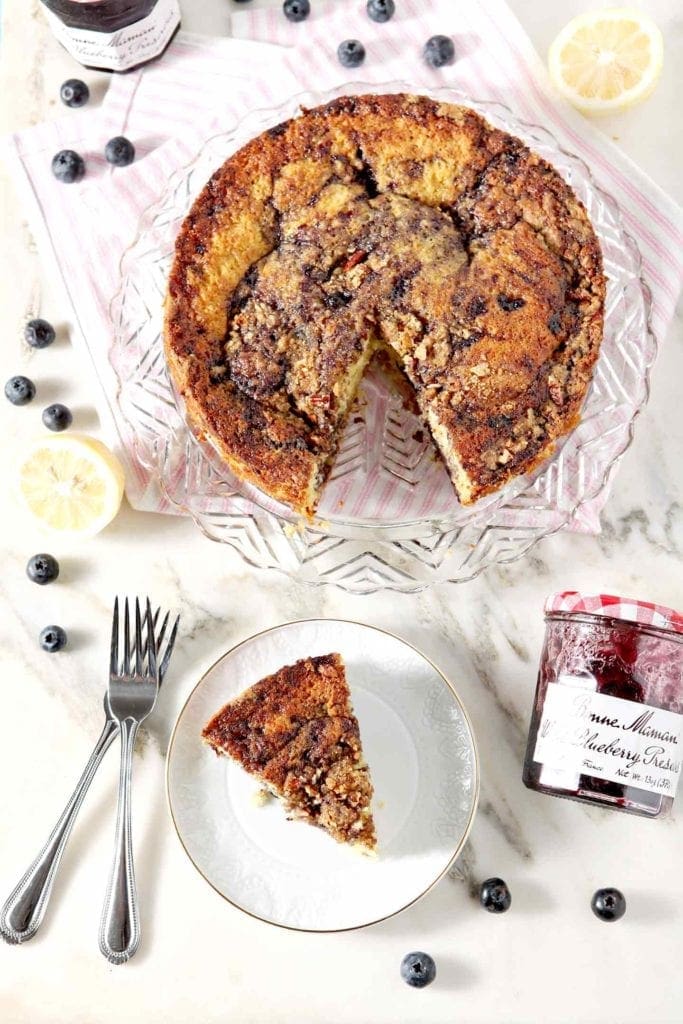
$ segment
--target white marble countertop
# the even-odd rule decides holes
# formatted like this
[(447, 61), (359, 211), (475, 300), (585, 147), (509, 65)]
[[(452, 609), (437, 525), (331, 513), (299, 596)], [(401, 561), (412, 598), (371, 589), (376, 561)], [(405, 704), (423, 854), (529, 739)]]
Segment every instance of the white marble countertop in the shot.
[[(47, 919), (37, 938), (23, 947), (0, 946), (0, 1019), (6, 1024), (118, 1022), (386, 1022), (680, 1022), (683, 1002), (683, 898), (678, 880), (683, 856), (683, 821), (643, 821), (537, 795), (522, 787), (520, 772), (542, 634), (542, 604), (547, 593), (560, 587), (621, 592), (683, 608), (682, 330), (679, 316), (660, 351), (649, 402), (616, 478), (599, 537), (557, 536), (545, 540), (522, 562), (486, 571), (476, 582), (415, 595), (348, 596), (333, 588), (307, 589), (278, 575), (252, 571), (229, 551), (206, 541), (187, 520), (122, 511), (111, 529), (77, 550), (53, 545), (63, 567), (58, 584), (40, 590), (25, 578), (26, 558), (46, 547), (7, 497), (2, 506), (0, 785), (0, 894), (4, 897), (39, 846), (70, 790), (99, 730), (111, 601), (116, 591), (147, 592), (182, 611), (182, 634), (159, 709), (141, 740), (135, 767), (135, 838), (144, 935), (139, 955), (125, 967), (110, 967), (97, 952), (97, 925), (110, 856), (118, 765), (110, 754), (93, 786), (64, 861)], [(452, 678), (473, 718), (483, 763), (481, 805), (463, 863), (466, 877), (504, 876), (513, 891), (513, 909), (500, 919), (482, 913), (466, 882), (447, 876), (423, 901), (395, 919), (361, 932), (315, 937), (282, 931), (250, 919), (219, 899), (190, 866), (174, 834), (165, 805), (162, 768), (171, 725), (193, 682), (220, 652), (259, 629), (306, 616), (340, 616), (384, 626), (421, 647)], [(44, 281), (35, 248), (10, 186), (3, 180), (0, 300), (3, 329), (3, 378), (26, 371), (40, 383), (43, 401), (18, 412), (2, 402), (2, 467), (7, 475), (15, 450), (39, 424), (40, 407), (59, 397), (75, 409), (75, 427), (97, 432), (87, 371), (64, 340), (42, 353), (27, 353), (19, 332), (29, 311), (59, 322), (60, 310)], [(56, 45), (46, 28), (38, 0), (4, 0), (3, 61), (0, 113), (3, 129), (25, 126), (55, 113), (58, 84), (80, 70)], [(603, 128), (680, 201), (682, 144), (680, 110), (683, 23), (676, 0), (643, 2), (662, 27), (668, 44), (664, 76), (656, 94), (642, 107), (604, 122)], [(511, 3), (541, 52), (563, 23), (586, 4), (517, 0)], [(424, 992), (411, 991), (398, 979), (399, 960), (414, 948), (428, 950), (438, 962), (439, 980)], [(183, 2), (186, 28), (209, 32), (228, 31), (229, 0)], [(591, 916), (589, 897), (601, 885), (618, 885), (628, 897), (627, 917), (611, 928)], [(70, 631), (70, 648), (53, 659), (38, 650), (37, 633), (54, 620)]]

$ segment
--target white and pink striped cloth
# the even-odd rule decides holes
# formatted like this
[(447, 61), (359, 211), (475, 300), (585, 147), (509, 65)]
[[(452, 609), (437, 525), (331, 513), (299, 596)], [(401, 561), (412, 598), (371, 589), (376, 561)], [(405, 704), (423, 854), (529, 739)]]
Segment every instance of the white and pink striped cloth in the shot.
[[(140, 215), (161, 195), (170, 175), (192, 157), (211, 133), (228, 129), (250, 109), (274, 105), (307, 88), (324, 90), (349, 80), (372, 83), (409, 80), (417, 92), (421, 86), (450, 85), (476, 98), (504, 102), (523, 120), (546, 126), (566, 149), (585, 159), (599, 185), (617, 199), (627, 228), (640, 245), (645, 277), (652, 293), (652, 327), (659, 341), (664, 339), (683, 281), (683, 215), (680, 209), (596, 128), (553, 94), (543, 64), (503, 0), (397, 0), (395, 17), (386, 24), (375, 24), (367, 17), (365, 0), (313, 0), (311, 17), (301, 24), (288, 23), (279, 9), (239, 11), (233, 15), (233, 38), (212, 39), (180, 33), (161, 60), (125, 75), (114, 76), (102, 107), (79, 111), (4, 139), (3, 151), (28, 208), (42, 252), (58, 270), (69, 302), (74, 341), (90, 355), (102, 390), (98, 410), (127, 466), (127, 495), (135, 508), (168, 510), (153, 481), (135, 459), (130, 429), (116, 408), (116, 380), (107, 357), (112, 334), (108, 308), (119, 283), (120, 259), (135, 235)], [(64, 186), (51, 177), (50, 162), (54, 152), (72, 147), (86, 158), (87, 175), (79, 185)], [(453, 65), (436, 71), (426, 66), (420, 53), (425, 39), (436, 33), (453, 35), (458, 59)], [(136, 144), (137, 160), (130, 168), (111, 169), (101, 156), (106, 140), (122, 133)], [(341, 67), (335, 56), (338, 42), (351, 36), (362, 40), (368, 53), (364, 64), (355, 71)], [(597, 532), (604, 492), (573, 526)]]

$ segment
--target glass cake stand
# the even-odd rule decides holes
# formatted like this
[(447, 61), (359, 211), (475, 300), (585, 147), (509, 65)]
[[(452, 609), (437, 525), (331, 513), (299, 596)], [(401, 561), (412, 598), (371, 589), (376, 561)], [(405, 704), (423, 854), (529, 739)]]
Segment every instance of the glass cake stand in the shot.
[(631, 442), (635, 418), (647, 400), (649, 370), (657, 350), (649, 325), (649, 293), (642, 279), (638, 247), (624, 229), (616, 202), (596, 185), (586, 164), (563, 149), (546, 129), (520, 121), (502, 104), (477, 101), (451, 88), (421, 90), (436, 100), (469, 106), (500, 128), (517, 136), (556, 168), (584, 202), (601, 243), (607, 282), (604, 340), (580, 424), (533, 475), (518, 478), (494, 495), (466, 508), (459, 505), (445, 470), (423, 426), (380, 367), (372, 367), (364, 379), (315, 520), (311, 523), (232, 474), (209, 443), (197, 440), (186, 424), (182, 405), (167, 376), (161, 335), (163, 303), (176, 234), (194, 199), (214, 171), (230, 155), (267, 128), (339, 96), (367, 92), (411, 92), (409, 83), (396, 82), (381, 86), (353, 83), (322, 93), (304, 92), (275, 107), (251, 112), (236, 127), (209, 138), (195, 158), (172, 176), (164, 193), (142, 217), (136, 238), (122, 258), (121, 286), (110, 307), (115, 333), (110, 357), (119, 382), (118, 405), (134, 439), (135, 457), (157, 480), (165, 496), (180, 511), (188, 513), (209, 538), (233, 546), (250, 565), (278, 569), (309, 584), (334, 584), (354, 594), (387, 589), (413, 593), (436, 582), (470, 580), (490, 564), (512, 561), (524, 555), (538, 540), (565, 527), (585, 503), (597, 498), (608, 485), (617, 463)]

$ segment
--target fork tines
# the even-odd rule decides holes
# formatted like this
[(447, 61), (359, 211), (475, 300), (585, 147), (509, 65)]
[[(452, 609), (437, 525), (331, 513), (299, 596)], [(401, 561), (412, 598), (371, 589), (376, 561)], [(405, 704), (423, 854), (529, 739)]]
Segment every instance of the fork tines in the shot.
[(120, 623), (119, 600), (117, 595), (115, 599), (112, 624), (110, 663), (110, 675), (115, 676), (130, 676), (133, 672), (138, 676), (146, 674), (162, 681), (167, 668), (176, 638), (179, 621), (179, 615), (175, 619), (171, 631), (162, 653), (162, 647), (168, 626), (170, 615), (170, 611), (166, 613), (157, 636), (156, 629), (161, 610), (159, 607), (153, 615), (149, 598), (144, 598), (144, 614), (139, 597), (135, 599), (135, 621), (133, 642), (131, 642), (131, 624), (130, 605), (128, 597), (124, 598), (123, 615), (123, 637), (122, 654), (120, 658)]

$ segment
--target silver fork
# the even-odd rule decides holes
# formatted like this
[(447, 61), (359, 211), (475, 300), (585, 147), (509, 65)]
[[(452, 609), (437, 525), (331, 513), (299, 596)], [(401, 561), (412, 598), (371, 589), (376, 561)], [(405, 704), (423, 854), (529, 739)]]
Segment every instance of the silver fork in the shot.
[(158, 695), (159, 677), (150, 603), (146, 601), (146, 636), (143, 641), (142, 617), (138, 598), (135, 603), (135, 625), (134, 664), (131, 658), (129, 601), (125, 600), (123, 622), (123, 656), (119, 659), (119, 607), (116, 599), (112, 628), (109, 693), (109, 704), (113, 716), (118, 723), (121, 740), (121, 764), (113, 862), (102, 911), (99, 935), (100, 950), (109, 962), (119, 964), (127, 961), (136, 953), (140, 939), (140, 929), (132, 843), (131, 802), (132, 760), (135, 739), (139, 726), (153, 710)]
[[(119, 726), (110, 709), (108, 691), (104, 698), (105, 721), (101, 733), (72, 795), (41, 850), (10, 894), (0, 912), (0, 933), (7, 942), (15, 944), (30, 940), (37, 932), (43, 920), (63, 854), (85, 796), (105, 754), (117, 735)], [(162, 623), (156, 643), (159, 660), (159, 682), (163, 682), (176, 638), (179, 619), (176, 618), (163, 654), (161, 650), (169, 620), (168, 612)], [(152, 621), (155, 633), (159, 616), (158, 609)]]

